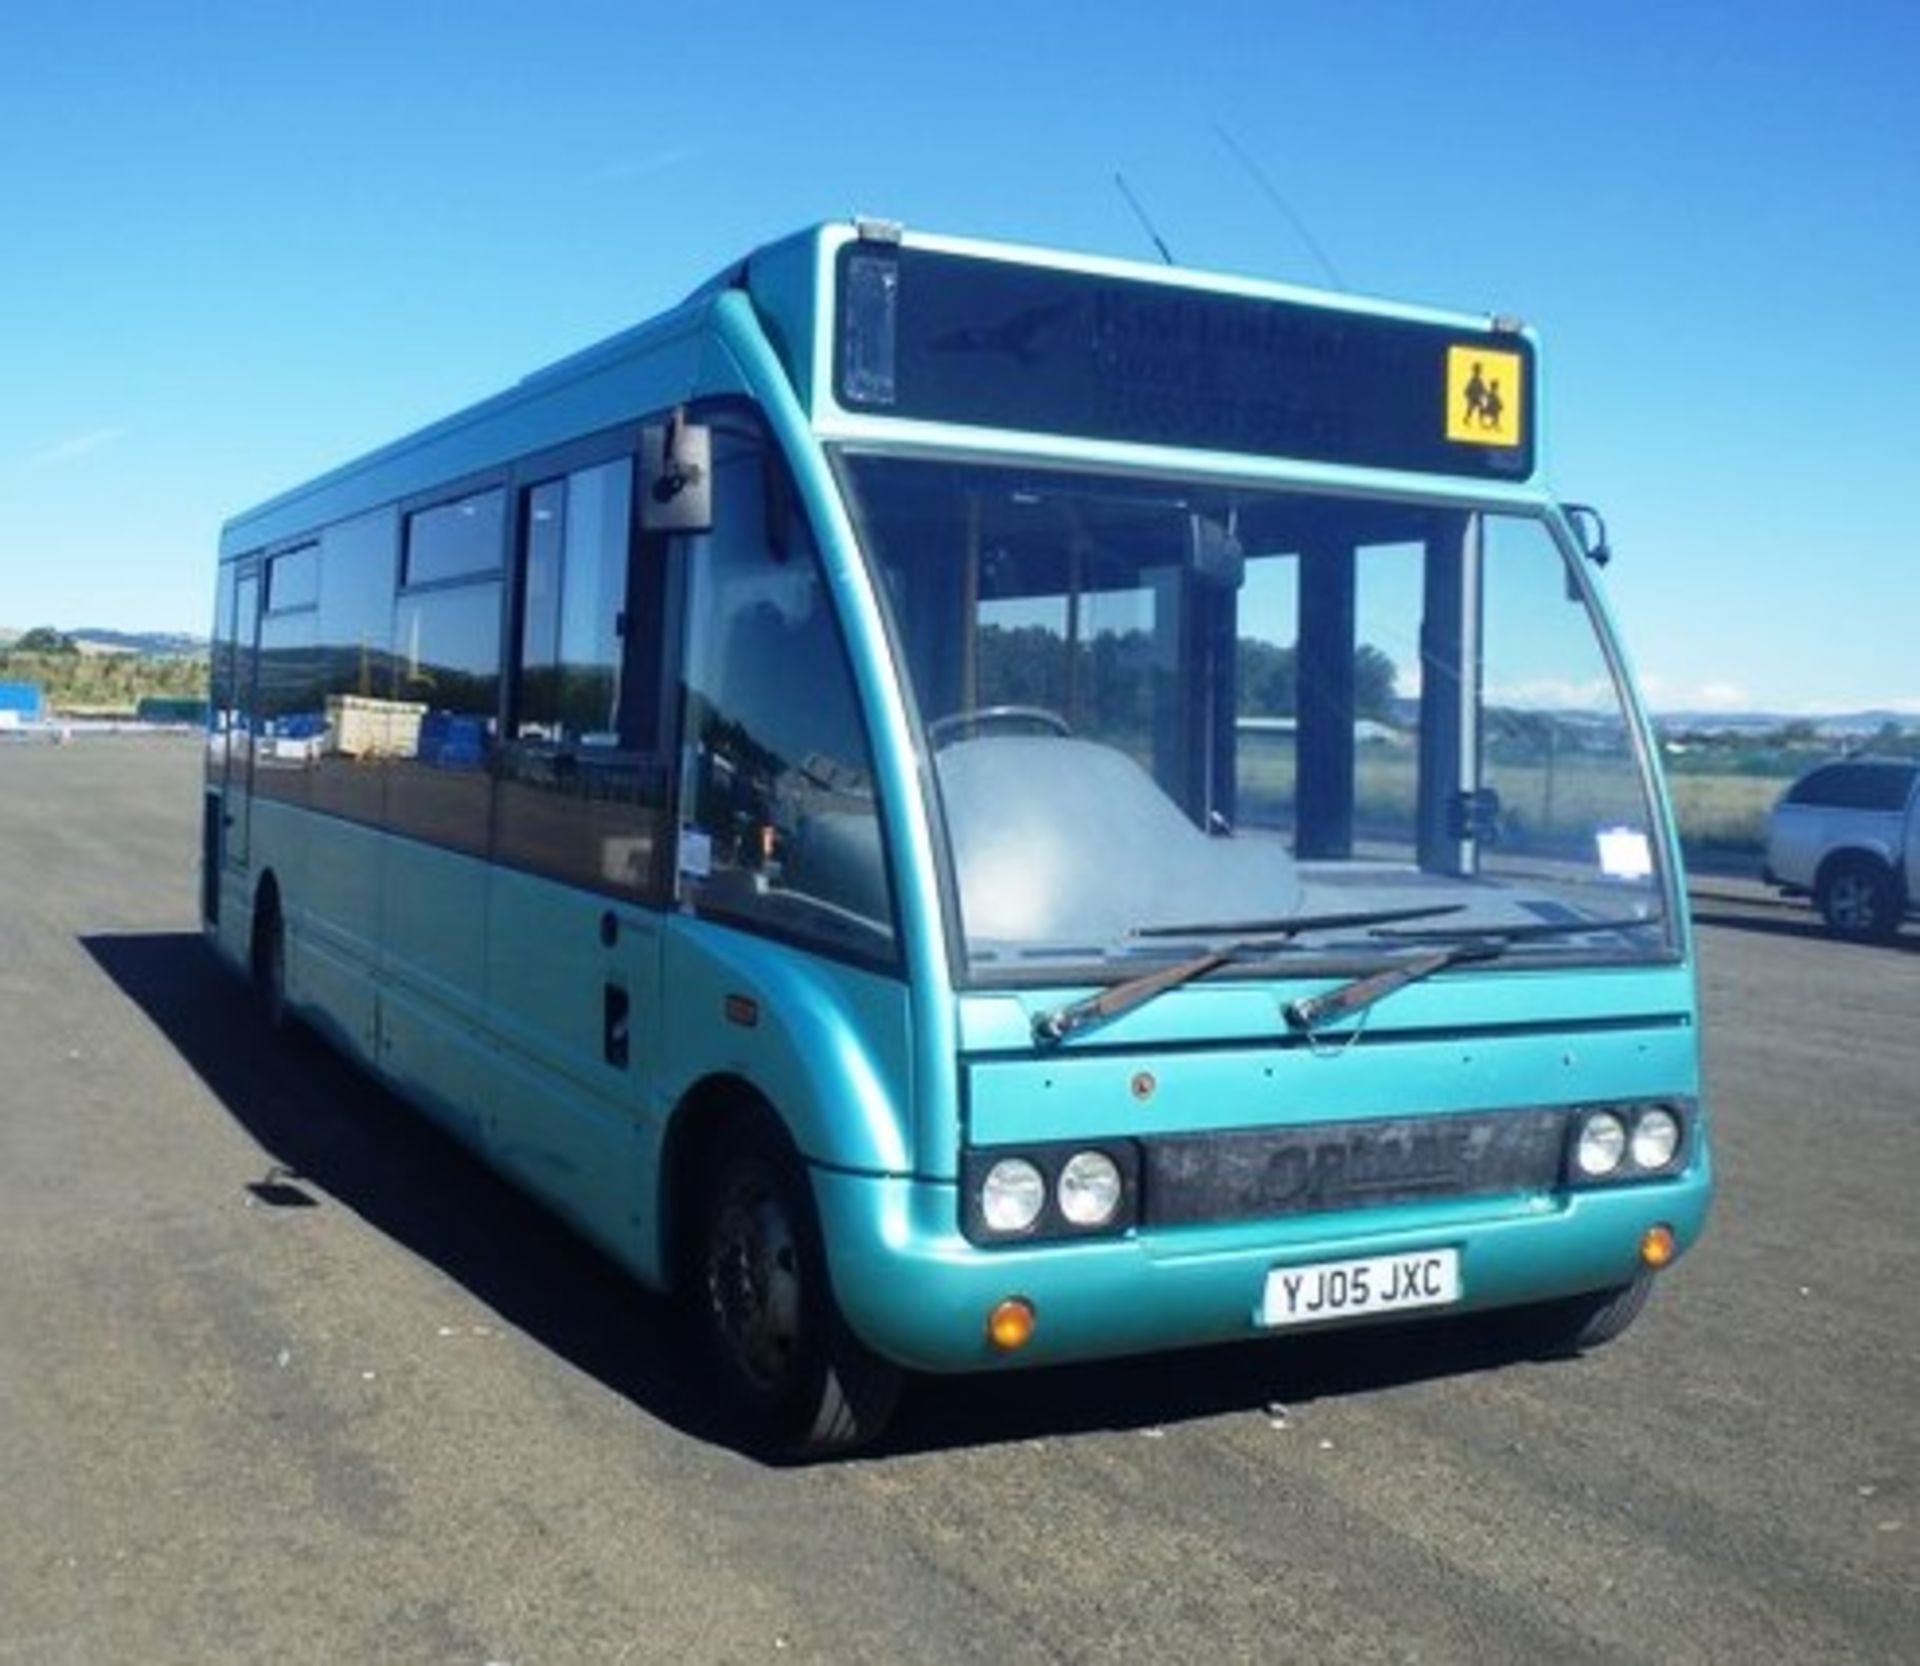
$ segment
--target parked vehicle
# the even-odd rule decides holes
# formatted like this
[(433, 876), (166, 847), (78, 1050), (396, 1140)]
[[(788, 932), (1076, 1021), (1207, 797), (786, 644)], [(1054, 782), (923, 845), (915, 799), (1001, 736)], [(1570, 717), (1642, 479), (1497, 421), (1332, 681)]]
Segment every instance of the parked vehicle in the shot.
[(205, 930), (274, 1022), (305, 1022), (546, 1201), (649, 1286), (678, 1293), (745, 1441), (788, 1456), (843, 1450), (879, 1435), (908, 1372), (991, 1371), (1273, 1337), (1323, 1326), (1493, 1313), (1538, 1353), (1580, 1351), (1618, 1336), (1705, 1227), (1713, 1181), (1691, 939), (1674, 827), (1649, 728), (1594, 575), (1605, 551), (1597, 514), (1557, 502), (1538, 468), (1536, 339), (1509, 319), (1367, 303), (1264, 282), (940, 237), (864, 220), (817, 227), (745, 257), (678, 308), (230, 521), (220, 541), (203, 832)]
[(1847, 938), (1879, 941), (1895, 934), (1903, 917), (1920, 910), (1920, 760), (1856, 757), (1824, 763), (1800, 778), (1782, 796), (1771, 813), (1764, 879), (1788, 895), (1808, 895), (1832, 934)]

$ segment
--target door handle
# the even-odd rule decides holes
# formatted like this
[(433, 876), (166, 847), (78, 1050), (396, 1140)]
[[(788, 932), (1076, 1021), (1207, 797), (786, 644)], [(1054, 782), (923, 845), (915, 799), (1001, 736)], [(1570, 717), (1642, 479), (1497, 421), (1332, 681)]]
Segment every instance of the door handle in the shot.
[(599, 940), (603, 947), (612, 948), (618, 943), (623, 928), (636, 933), (647, 934), (654, 930), (653, 922), (644, 915), (623, 915), (608, 907), (599, 918), (598, 927)]
[(630, 1059), (630, 998), (625, 986), (609, 982), (603, 986), (603, 1056), (609, 1065), (622, 1070), (628, 1068)]

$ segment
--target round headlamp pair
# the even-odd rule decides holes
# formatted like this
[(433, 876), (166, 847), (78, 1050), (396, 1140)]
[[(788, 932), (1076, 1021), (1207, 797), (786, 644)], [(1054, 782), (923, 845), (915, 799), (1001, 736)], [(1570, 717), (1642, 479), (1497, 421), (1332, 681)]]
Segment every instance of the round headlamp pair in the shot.
[[(1073, 1153), (1060, 1168), (1052, 1197), (1061, 1217), (1072, 1227), (1096, 1228), (1112, 1222), (1122, 1203), (1124, 1185), (1119, 1166), (1104, 1152), (1091, 1149)], [(1011, 1156), (997, 1160), (987, 1172), (980, 1190), (981, 1218), (994, 1233), (1016, 1234), (1031, 1230), (1048, 1204), (1048, 1182), (1038, 1165), (1025, 1157)]]
[(1574, 1166), (1582, 1177), (1601, 1180), (1619, 1172), (1629, 1160), (1638, 1172), (1659, 1172), (1670, 1165), (1678, 1151), (1682, 1136), (1681, 1120), (1671, 1111), (1662, 1106), (1650, 1106), (1629, 1121), (1622, 1113), (1604, 1109), (1589, 1113), (1581, 1120), (1574, 1147)]

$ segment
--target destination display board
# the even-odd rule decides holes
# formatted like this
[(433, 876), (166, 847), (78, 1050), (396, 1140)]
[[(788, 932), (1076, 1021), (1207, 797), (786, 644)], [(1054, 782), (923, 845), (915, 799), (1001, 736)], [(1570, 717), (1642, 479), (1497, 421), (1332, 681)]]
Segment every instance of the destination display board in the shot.
[(1515, 332), (1467, 329), (1349, 310), (907, 247), (855, 242), (839, 253), (834, 392), (845, 410), (1048, 434), (1491, 479), (1524, 479), (1534, 471), (1534, 360), (1531, 342)]

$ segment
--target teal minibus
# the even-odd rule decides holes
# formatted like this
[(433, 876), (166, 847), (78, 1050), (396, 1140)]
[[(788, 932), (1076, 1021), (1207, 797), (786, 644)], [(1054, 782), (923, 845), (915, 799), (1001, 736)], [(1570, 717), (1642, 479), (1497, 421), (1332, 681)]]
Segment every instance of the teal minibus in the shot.
[(312, 1029), (539, 1198), (648, 1287), (679, 1293), (741, 1434), (769, 1452), (820, 1455), (873, 1439), (912, 1373), (969, 1373), (1494, 1312), (1539, 1351), (1580, 1351), (1618, 1334), (1702, 1228), (1712, 1190), (1695, 984), (1679, 854), (1652, 738), (1599, 586), (1601, 524), (1544, 483), (1539, 343), (1522, 324), (1209, 273), (932, 235), (870, 220), (823, 225), (755, 251), (666, 313), (232, 520), (221, 535), (203, 832), (203, 926), (268, 1016)]

